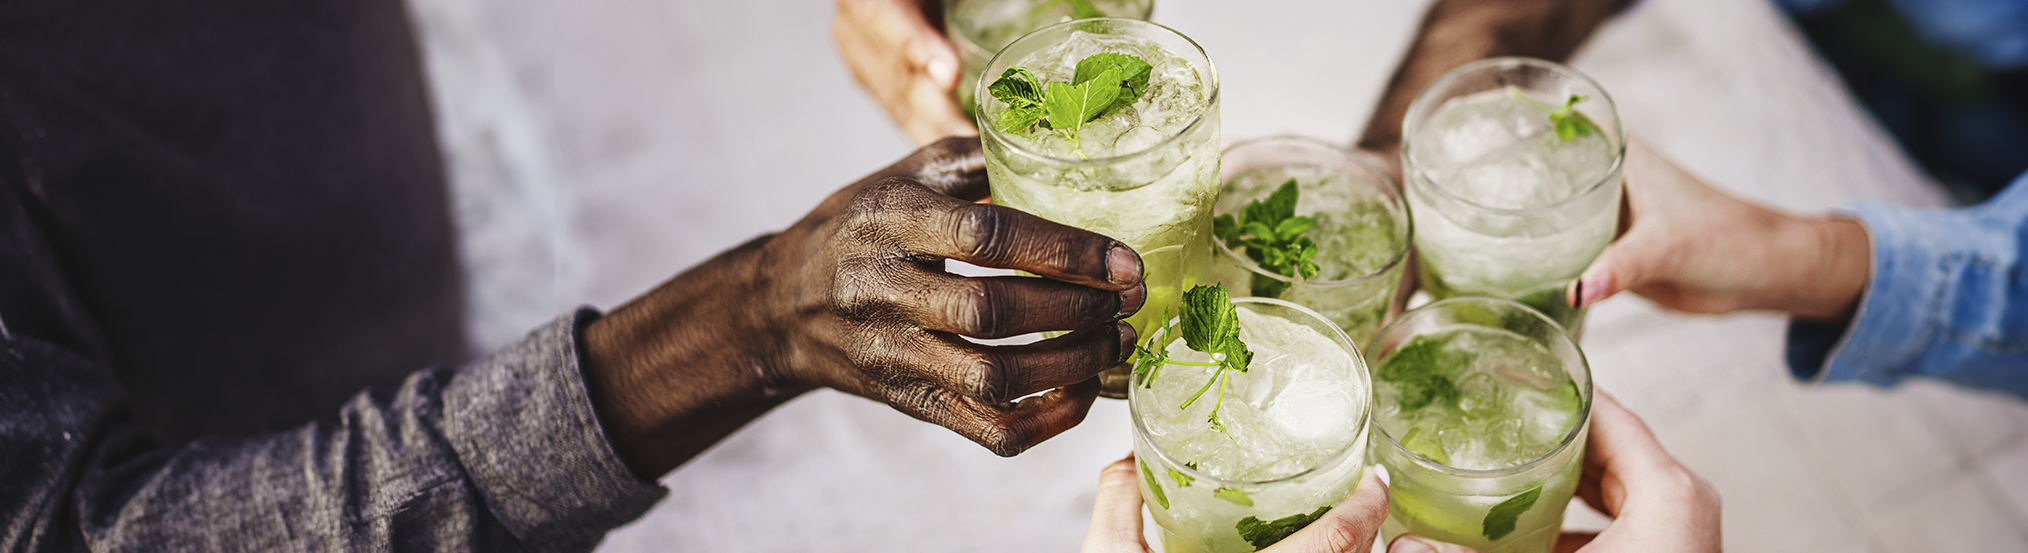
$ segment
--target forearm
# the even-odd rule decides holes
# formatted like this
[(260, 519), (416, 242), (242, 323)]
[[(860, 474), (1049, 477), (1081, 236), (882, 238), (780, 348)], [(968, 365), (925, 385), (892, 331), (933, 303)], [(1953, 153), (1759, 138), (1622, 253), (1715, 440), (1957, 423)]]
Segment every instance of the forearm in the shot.
[(0, 513), (9, 521), (8, 550), (411, 550), (590, 550), (604, 533), (644, 513), (665, 491), (633, 475), (607, 444), (579, 375), (572, 317), (546, 326), (510, 348), (463, 367), (433, 369), (412, 374), (398, 389), (359, 394), (333, 417), (281, 432), (246, 438), (205, 440), (177, 447), (161, 447), (125, 417), (117, 383), (102, 365), (25, 336), (0, 346), (0, 421), (0, 451), (39, 453), (0, 463), (0, 489), (25, 491), (0, 495)]
[(1444, 73), (1467, 62), (1494, 56), (1527, 56), (1562, 62), (1608, 17), (1630, 0), (1438, 0), (1428, 11), (1409, 50), (1391, 78), (1357, 145), (1365, 150), (1387, 153), (1398, 152), (1402, 121), (1414, 97)]
[(782, 375), (777, 360), (782, 337), (754, 306), (765, 300), (767, 275), (757, 267), (770, 236), (755, 239), (683, 273), (588, 325), (583, 334), (587, 384), (612, 443), (636, 474), (647, 479), (659, 478), (766, 412), (811, 388)]

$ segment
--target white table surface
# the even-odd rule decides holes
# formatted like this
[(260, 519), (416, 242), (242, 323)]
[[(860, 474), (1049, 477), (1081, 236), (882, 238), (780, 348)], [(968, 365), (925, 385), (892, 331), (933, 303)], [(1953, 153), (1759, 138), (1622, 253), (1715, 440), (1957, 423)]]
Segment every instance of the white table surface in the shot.
[[(412, 0), (428, 57), (472, 280), (474, 346), (492, 349), (579, 303), (611, 307), (729, 246), (790, 223), (831, 191), (908, 153), (910, 144), (852, 81), (830, 42), (831, 2), (659, 0)], [(1646, 418), (1668, 448), (1722, 491), (1726, 548), (1733, 551), (2028, 551), (2028, 409), (2019, 401), (1922, 382), (1889, 391), (1848, 385), (1812, 387), (1788, 380), (1780, 359), (1784, 321), (1771, 315), (1690, 316), (1665, 313), (1636, 297), (1603, 302), (1591, 317), (1584, 343), (1600, 386)], [(779, 408), (664, 479), (671, 496), (646, 516), (608, 536), (603, 551), (1070, 551), (1087, 525), (1096, 471), (1129, 450), (1125, 404), (1103, 400), (1081, 426), (1014, 459), (1001, 459), (955, 435), (866, 400), (822, 390)], [(1573, 62), (1611, 92), (1628, 128), (1697, 173), (1743, 196), (1797, 211), (1821, 211), (1861, 198), (1908, 205), (1942, 205), (1944, 198), (1856, 105), (1793, 29), (1761, 0), (1648, 0), (1601, 31)], [(1355, 135), (1422, 13), (1425, 3), (1382, 0), (1159, 0), (1153, 19), (1193, 37), (1207, 48), (1224, 77), (1224, 137), (1229, 141), (1288, 132), (1347, 142)], [(1598, 528), (1604, 520), (1575, 506), (1571, 526)]]

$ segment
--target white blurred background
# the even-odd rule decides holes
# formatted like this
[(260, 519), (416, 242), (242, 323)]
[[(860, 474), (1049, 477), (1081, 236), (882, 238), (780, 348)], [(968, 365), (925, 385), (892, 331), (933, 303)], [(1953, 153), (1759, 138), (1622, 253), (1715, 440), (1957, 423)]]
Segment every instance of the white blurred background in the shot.
[[(908, 141), (852, 80), (830, 41), (831, 3), (822, 1), (586, 0), (570, 1), (409, 0), (425, 46), (471, 275), (475, 347), (491, 350), (578, 304), (612, 307), (725, 248), (792, 223), (826, 194), (912, 151)], [(1726, 548), (1733, 551), (2028, 552), (2028, 407), (2016, 400), (1920, 382), (1889, 391), (1850, 385), (1812, 386), (1788, 379), (1780, 358), (1785, 321), (1769, 315), (1673, 316), (1631, 295), (1598, 306), (1583, 341), (1600, 387), (1646, 418), (1669, 449), (1722, 491)], [(606, 539), (604, 551), (1071, 551), (1088, 523), (1097, 470), (1129, 451), (1125, 403), (1102, 400), (1083, 425), (1014, 459), (1001, 459), (958, 436), (863, 399), (820, 390), (778, 409), (662, 480), (672, 493), (657, 509)], [(1777, 12), (1762, 0), (1646, 0), (1602, 30), (1572, 62), (1612, 93), (1627, 127), (1693, 171), (1741, 195), (1797, 211), (1821, 211), (1861, 198), (1910, 205), (1942, 205), (1945, 196), (1900, 153)], [(1227, 142), (1286, 132), (1348, 143), (1360, 128), (1426, 6), (1421, 0), (1157, 0), (1153, 19), (1199, 40), (1220, 68)], [(1600, 528), (1605, 520), (1574, 505), (1571, 526)]]

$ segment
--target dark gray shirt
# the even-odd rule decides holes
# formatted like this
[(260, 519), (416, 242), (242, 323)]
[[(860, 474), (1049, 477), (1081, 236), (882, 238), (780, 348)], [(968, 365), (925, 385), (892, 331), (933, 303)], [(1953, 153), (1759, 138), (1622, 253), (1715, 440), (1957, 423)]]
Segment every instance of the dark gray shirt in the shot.
[(643, 513), (664, 491), (630, 474), (605, 441), (579, 372), (574, 330), (593, 313), (570, 316), (485, 359), (469, 362), (463, 349), (461, 277), (424, 80), (404, 7), (391, 0), (104, 2), (0, 0), (0, 329), (0, 551), (144, 550), (188, 551), (586, 550), (606, 531)]
[(179, 447), (162, 447), (125, 417), (118, 382), (102, 365), (49, 343), (17, 335), (0, 341), (0, 452), (0, 513), (7, 525), (0, 542), (3, 551), (445, 551), (466, 550), (589, 551), (605, 532), (641, 515), (666, 491), (633, 476), (606, 441), (579, 371), (575, 329), (594, 315), (587, 310), (539, 329), (516, 345), (465, 366), (417, 371), (394, 390), (358, 394), (332, 419), (252, 438), (199, 440)]

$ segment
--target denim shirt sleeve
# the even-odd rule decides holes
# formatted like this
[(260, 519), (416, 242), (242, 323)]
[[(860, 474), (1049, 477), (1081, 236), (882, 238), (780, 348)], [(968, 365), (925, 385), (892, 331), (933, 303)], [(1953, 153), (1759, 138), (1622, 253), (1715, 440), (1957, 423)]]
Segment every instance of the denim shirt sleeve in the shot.
[(2023, 263), (2028, 254), (2028, 173), (1983, 205), (1960, 209), (1908, 209), (1861, 202), (1848, 209), (1867, 229), (1873, 246), (1872, 273), (1851, 326), (1839, 329), (1799, 321), (1791, 324), (1788, 341), (1789, 364), (1798, 377), (1891, 386), (1910, 376), (1928, 377), (2028, 398), (2028, 275)]
[(161, 447), (123, 416), (119, 384), (102, 365), (32, 337), (0, 337), (0, 452), (0, 517), (6, 517), (0, 551), (402, 551), (417, 550), (590, 551), (607, 531), (636, 518), (667, 492), (633, 475), (606, 441), (577, 365), (576, 329), (594, 314), (583, 311), (537, 330), (516, 345), (462, 367), (414, 372), (398, 389), (362, 392), (332, 417), (278, 433), (238, 439), (207, 439), (176, 447)]

